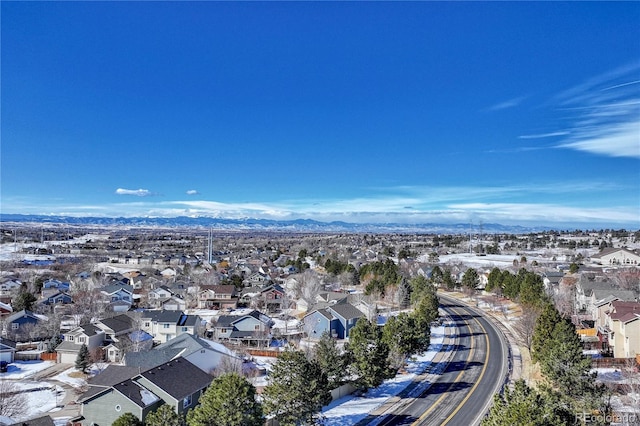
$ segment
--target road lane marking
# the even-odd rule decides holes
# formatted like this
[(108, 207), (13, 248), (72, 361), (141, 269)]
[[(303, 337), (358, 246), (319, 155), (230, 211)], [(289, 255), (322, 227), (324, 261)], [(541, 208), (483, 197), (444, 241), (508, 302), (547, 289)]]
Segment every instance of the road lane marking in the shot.
[[(455, 379), (449, 386), (445, 392), (428, 408), (412, 425), (417, 425), (424, 420), (424, 418), (434, 410), (447, 395), (449, 391), (455, 383), (459, 382), (461, 377), (467, 369), (462, 369)], [(465, 363), (467, 366), (474, 353), (475, 347), (476, 346), (472, 345), (470, 347), (469, 354)], [(468, 321), (464, 319), (462, 319), (466, 324), (470, 334), (471, 332), (471, 328)], [(456, 312), (456, 315), (461, 316), (460, 312)], [(470, 340), (473, 342), (473, 336)], [(467, 315), (468, 311), (463, 314)], [(458, 335), (460, 332), (458, 329)]]
[(490, 349), (489, 340), (487, 332), (478, 319), (475, 316), (474, 319), (482, 329), (484, 331), (486, 347), (487, 348), (486, 353), (484, 365), (478, 378), (474, 385), (461, 402), (451, 414), (445, 420), (441, 425), (442, 426), (446, 425), (459, 411), (464, 405), (474, 392), (477, 387), (485, 374), (489, 359)]

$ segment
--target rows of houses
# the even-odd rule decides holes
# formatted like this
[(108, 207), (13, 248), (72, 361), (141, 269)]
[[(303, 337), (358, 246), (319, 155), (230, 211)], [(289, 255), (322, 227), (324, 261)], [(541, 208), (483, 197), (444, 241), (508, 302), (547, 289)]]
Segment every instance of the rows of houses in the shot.
[(583, 327), (579, 332), (583, 337), (584, 342), (615, 358), (633, 358), (640, 355), (640, 304), (637, 293), (631, 290), (619, 289), (610, 282), (602, 280), (583, 274), (575, 285), (575, 316), (576, 322)]

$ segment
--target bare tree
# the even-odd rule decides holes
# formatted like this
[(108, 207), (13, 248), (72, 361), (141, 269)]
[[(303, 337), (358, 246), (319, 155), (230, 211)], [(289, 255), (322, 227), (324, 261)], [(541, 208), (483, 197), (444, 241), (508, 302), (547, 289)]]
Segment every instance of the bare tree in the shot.
[(625, 363), (621, 370), (622, 376), (622, 383), (620, 387), (621, 397), (621, 402), (626, 406), (631, 407), (631, 410), (623, 413), (619, 413), (619, 417), (622, 422), (621, 424), (625, 426), (635, 426), (640, 425), (640, 373), (638, 370), (638, 365), (634, 359), (628, 359)]
[(524, 305), (522, 308), (522, 314), (514, 327), (517, 332), (520, 339), (527, 349), (531, 351), (532, 340), (537, 320), (540, 314), (540, 309), (530, 305)]
[(18, 386), (16, 383), (8, 380), (0, 380), (0, 416), (11, 417), (19, 417), (28, 414), (28, 402), (26, 396)]
[(640, 268), (634, 267), (632, 268), (627, 268), (618, 270), (612, 275), (612, 280), (615, 285), (621, 289), (626, 290), (631, 290), (640, 293)]
[(223, 356), (217, 366), (213, 370), (211, 374), (216, 377), (229, 373), (236, 373), (243, 376), (243, 364), (241, 359), (235, 357), (229, 356)]
[(321, 277), (314, 271), (310, 270), (306, 270), (301, 274), (297, 274), (295, 278), (298, 284), (298, 293), (306, 302), (312, 303), (316, 301), (316, 296), (322, 291), (323, 287), (323, 283)]

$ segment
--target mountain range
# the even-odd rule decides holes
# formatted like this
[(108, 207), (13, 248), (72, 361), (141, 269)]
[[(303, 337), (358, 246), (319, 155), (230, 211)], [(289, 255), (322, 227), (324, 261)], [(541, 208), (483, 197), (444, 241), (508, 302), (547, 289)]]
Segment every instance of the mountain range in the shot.
[(307, 219), (287, 220), (276, 220), (247, 218), (235, 219), (204, 217), (82, 217), (51, 215), (0, 214), (0, 223), (12, 222), (17, 223), (63, 224), (81, 226), (129, 226), (166, 228), (181, 227), (211, 228), (215, 230), (269, 232), (328, 233), (406, 233), (439, 234), (502, 233), (521, 234), (551, 230), (554, 228), (539, 226), (523, 226), (488, 223), (479, 224), (463, 223), (448, 224), (430, 223), (405, 224), (401, 223), (351, 223), (339, 221), (325, 222)]

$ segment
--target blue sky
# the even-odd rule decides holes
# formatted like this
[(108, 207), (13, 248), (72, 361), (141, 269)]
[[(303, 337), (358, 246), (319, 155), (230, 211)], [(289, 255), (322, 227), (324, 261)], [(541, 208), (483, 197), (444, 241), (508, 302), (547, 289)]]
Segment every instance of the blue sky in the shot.
[(322, 221), (424, 223), (476, 222), (567, 227), (640, 227), (640, 2), (6, 2), (1, 2), (1, 212), (85, 216), (203, 216), (284, 219), (308, 218)]

